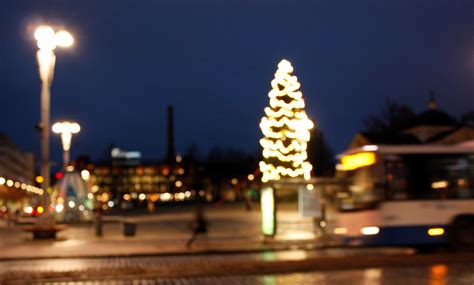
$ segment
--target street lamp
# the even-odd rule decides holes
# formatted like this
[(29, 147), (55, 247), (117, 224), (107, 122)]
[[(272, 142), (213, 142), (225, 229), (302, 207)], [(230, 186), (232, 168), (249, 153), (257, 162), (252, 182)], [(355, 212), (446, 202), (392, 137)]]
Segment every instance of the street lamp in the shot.
[(41, 186), (44, 190), (43, 203), (47, 205), (46, 197), (48, 189), (50, 185), (49, 141), (50, 119), (50, 89), (53, 77), (56, 58), (53, 50), (58, 46), (61, 47), (69, 47), (74, 43), (74, 39), (69, 32), (62, 30), (55, 33), (54, 29), (48, 26), (40, 26), (35, 31), (34, 36), (37, 41), (37, 45), (39, 49), (36, 54), (39, 71), (40, 79), (42, 83), (41, 94), (41, 121), (39, 126), (41, 134), (41, 176), (45, 178)]
[(72, 134), (76, 134), (79, 133), (80, 129), (80, 125), (78, 123), (74, 122), (62, 121), (64, 122), (59, 122), (55, 123), (52, 127), (52, 131), (57, 134), (61, 135), (62, 144), (63, 148), (63, 158), (64, 170), (67, 170), (67, 166), (69, 165), (70, 159), (70, 148), (71, 144)]

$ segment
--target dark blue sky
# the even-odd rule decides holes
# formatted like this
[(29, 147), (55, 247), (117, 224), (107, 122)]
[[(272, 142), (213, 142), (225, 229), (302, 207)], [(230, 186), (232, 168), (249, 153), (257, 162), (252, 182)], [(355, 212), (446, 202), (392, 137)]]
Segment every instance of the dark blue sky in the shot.
[[(146, 158), (164, 158), (166, 138), (166, 105), (175, 105), (177, 150), (182, 152), (194, 141), (204, 153), (215, 145), (256, 152), (261, 134), (258, 125), (268, 100), (267, 94), (278, 62), (282, 57), (291, 61), (300, 80), (309, 115), (324, 132), (333, 149), (340, 151), (345, 148), (367, 114), (377, 112), (387, 96), (412, 105), (419, 112), (427, 106), (427, 89), (436, 90), (439, 106), (456, 115), (474, 108), (474, 1), (398, 0), (114, 0), (48, 1), (0, 0), (0, 131), (6, 132), (23, 149), (39, 152), (39, 136), (33, 127), (39, 120), (40, 85), (35, 59), (36, 44), (32, 35), (34, 26), (41, 22), (65, 26), (76, 37), (76, 44), (72, 50), (58, 50), (56, 70), (52, 91), (52, 120), (75, 119), (82, 125), (82, 131), (74, 140), (72, 154), (88, 153), (97, 159), (108, 144), (113, 142), (124, 148), (141, 150)], [(61, 161), (59, 138), (52, 136), (52, 158)]]

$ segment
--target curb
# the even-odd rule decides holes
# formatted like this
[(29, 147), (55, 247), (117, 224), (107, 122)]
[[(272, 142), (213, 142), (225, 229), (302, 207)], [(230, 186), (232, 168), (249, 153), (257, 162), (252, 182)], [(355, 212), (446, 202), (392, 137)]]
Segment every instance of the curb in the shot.
[[(185, 256), (196, 255), (225, 255), (246, 254), (283, 251), (296, 250), (310, 250), (341, 249), (348, 248), (347, 246), (333, 245), (329, 246), (325, 245), (315, 245), (311, 243), (302, 245), (296, 244), (277, 246), (271, 246), (267, 247), (263, 246), (260, 248), (238, 249), (200, 249), (185, 251), (156, 252), (138, 253), (103, 254), (97, 255), (83, 255), (79, 254), (72, 256), (57, 255), (39, 256), (29, 256), (7, 257), (0, 257), (0, 262), (30, 260), (64, 259), (73, 259), (77, 258), (86, 259), (113, 258), (118, 258), (122, 257), (126, 258), (131, 257), (148, 257), (152, 256), (159, 257)], [(362, 249), (363, 247), (357, 247)]]

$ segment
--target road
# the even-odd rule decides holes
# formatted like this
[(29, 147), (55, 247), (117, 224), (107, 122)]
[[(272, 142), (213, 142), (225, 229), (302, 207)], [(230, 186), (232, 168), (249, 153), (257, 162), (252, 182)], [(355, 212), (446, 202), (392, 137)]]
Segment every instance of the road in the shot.
[[(392, 284), (417, 285), (446, 285), (450, 284), (461, 285), (474, 285), (474, 263), (458, 264), (442, 264), (405, 267), (375, 267), (363, 269), (337, 270), (276, 274), (235, 274), (228, 276), (212, 276), (180, 277), (178, 272), (175, 277), (165, 277), (142, 274), (123, 275), (119, 277), (108, 275), (106, 270), (100, 267), (100, 262), (93, 262), (86, 265), (80, 260), (77, 261), (69, 261), (62, 264), (52, 263), (48, 265), (57, 268), (72, 266), (76, 268), (82, 268), (92, 266), (99, 266), (97, 270), (104, 272), (100, 277), (88, 277), (86, 273), (79, 277), (68, 277), (68, 275), (39, 279), (31, 275), (35, 280), (19, 278), (15, 280), (11, 279), (3, 284), (66, 284), (70, 285), (101, 284), (160, 284), (175, 285), (198, 284), (205, 285), (218, 284), (237, 285), (241, 284), (252, 285), (277, 285), (281, 284), (300, 285), (340, 285), (344, 284), (359, 285), (377, 285), (381, 284), (388, 285)], [(126, 264), (127, 260), (122, 259), (114, 262)], [(144, 259), (142, 265), (151, 261)]]
[(474, 252), (440, 252), (430, 255), (416, 255), (412, 249), (402, 248), (317, 248), (317, 242), (312, 238), (320, 233), (314, 230), (311, 219), (301, 219), (294, 208), (280, 208), (280, 233), (278, 237), (285, 246), (290, 239), (307, 239), (310, 243), (303, 243), (301, 247), (294, 247), (292, 243), (280, 249), (266, 248), (260, 241), (259, 211), (246, 212), (243, 207), (223, 207), (207, 209), (210, 225), (210, 231), (207, 236), (200, 238), (193, 249), (212, 249), (204, 252), (191, 252), (183, 246), (190, 233), (189, 226), (193, 214), (192, 209), (180, 209), (144, 216), (136, 216), (139, 228), (135, 237), (123, 237), (120, 230), (120, 224), (112, 222), (106, 224), (103, 237), (94, 237), (92, 225), (83, 224), (73, 225), (66, 231), (60, 234), (60, 239), (55, 241), (33, 241), (26, 233), (10, 228), (0, 229), (0, 284), (201, 284), (260, 284), (264, 285), (283, 284), (349, 284), (353, 285), (400, 284), (406, 285), (415, 284), (443, 285), (452, 284), (465, 284), (474, 285)]
[(294, 285), (345, 285), (349, 284), (354, 285), (432, 285), (470, 285), (474, 284), (474, 264), (465, 264), (461, 265), (453, 265), (449, 266), (443, 265), (423, 266), (408, 268), (373, 268), (358, 270), (349, 270), (322, 272), (296, 273), (286, 274), (260, 275), (242, 275), (219, 277), (179, 278), (170, 279), (152, 278), (128, 280), (114, 280), (100, 281), (96, 280), (72, 282), (40, 282), (31, 284), (40, 284), (95, 285), (99, 284), (118, 285), (152, 284), (163, 285), (220, 285), (224, 284), (231, 285), (279, 285), (283, 284)]
[(168, 256), (153, 256), (43, 259), (21, 260), (0, 260), (0, 284), (182, 284), (326, 284), (384, 284), (428, 284), (433, 285), (456, 284), (474, 284), (474, 253), (450, 253), (444, 252), (427, 255), (417, 255), (401, 249), (367, 249), (339, 249), (333, 249), (329, 251), (313, 250), (294, 250), (258, 253), (230, 254), (207, 254)]

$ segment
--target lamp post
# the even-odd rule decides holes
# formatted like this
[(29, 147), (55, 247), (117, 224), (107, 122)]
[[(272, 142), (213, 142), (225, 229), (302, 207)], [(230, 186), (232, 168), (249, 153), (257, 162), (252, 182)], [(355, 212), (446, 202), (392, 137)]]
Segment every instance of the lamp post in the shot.
[[(42, 201), (44, 206), (48, 206), (47, 196), (50, 185), (50, 172), (49, 153), (50, 147), (49, 142), (50, 120), (50, 89), (53, 78), (56, 58), (53, 50), (58, 46), (61, 47), (68, 47), (72, 45), (74, 40), (70, 33), (63, 30), (55, 32), (54, 29), (48, 26), (40, 26), (35, 31), (34, 36), (37, 41), (37, 45), (39, 49), (36, 54), (39, 71), (40, 79), (42, 83), (41, 92), (41, 121), (39, 126), (41, 134), (41, 176), (45, 179), (42, 183), (43, 193), (43, 197)], [(49, 207), (44, 208), (49, 209)]]
[(63, 122), (58, 122), (53, 125), (52, 127), (52, 131), (57, 134), (60, 134), (61, 136), (63, 151), (63, 161), (64, 169), (66, 172), (68, 166), (70, 162), (70, 150), (72, 135), (75, 134), (79, 133), (80, 129), (80, 125), (78, 123), (74, 122), (62, 121)]

